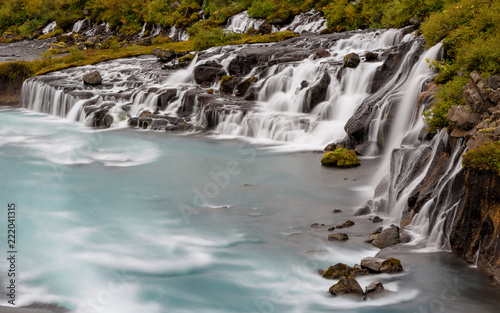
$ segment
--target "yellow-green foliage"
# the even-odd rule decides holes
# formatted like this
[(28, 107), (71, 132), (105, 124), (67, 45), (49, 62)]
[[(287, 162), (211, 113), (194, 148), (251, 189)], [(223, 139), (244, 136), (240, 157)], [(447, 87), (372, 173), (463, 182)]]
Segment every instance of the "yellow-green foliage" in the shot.
[(447, 114), (450, 108), (455, 105), (465, 105), (465, 100), (462, 93), (463, 86), (469, 81), (469, 77), (457, 77), (443, 86), (435, 93), (435, 102), (433, 106), (423, 113), (424, 119), (429, 127), (429, 132), (434, 133), (440, 129), (449, 126), (449, 121), (447, 118)]
[(463, 155), (462, 164), (464, 168), (477, 170), (482, 171), (491, 171), (495, 173), (500, 176), (500, 142), (490, 142), (479, 147), (475, 149), (469, 151)]
[(163, 44), (172, 42), (172, 39), (169, 37), (165, 37), (160, 36), (153, 38), (151, 41), (152, 45), (161, 45)]
[(54, 37), (63, 33), (62, 29), (58, 29), (53, 32), (49, 33), (40, 36), (36, 39), (40, 40)]
[(361, 165), (354, 151), (344, 148), (339, 148), (334, 151), (326, 153), (320, 162), (324, 165), (328, 165), (340, 167), (351, 167)]

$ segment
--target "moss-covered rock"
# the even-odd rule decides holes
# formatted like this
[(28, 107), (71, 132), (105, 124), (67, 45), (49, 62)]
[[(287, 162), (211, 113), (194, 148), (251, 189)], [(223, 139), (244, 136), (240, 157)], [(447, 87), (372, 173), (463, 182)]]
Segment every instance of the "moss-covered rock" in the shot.
[(360, 165), (359, 159), (357, 157), (354, 151), (344, 148), (339, 148), (332, 152), (327, 152), (322, 159), (321, 162), (324, 165), (340, 167), (351, 167)]
[(402, 272), (403, 270), (403, 268), (399, 259), (394, 258), (390, 258), (386, 260), (385, 260), (380, 269), (380, 272), (385, 273), (395, 273)]
[(342, 224), (336, 226), (336, 228), (343, 228), (350, 227), (356, 224), (353, 221), (349, 220), (348, 220)]
[(343, 276), (350, 276), (351, 274), (354, 270), (355, 269), (343, 263), (338, 263), (334, 265), (329, 267), (328, 269), (324, 271), (322, 276), (327, 279), (337, 279)]

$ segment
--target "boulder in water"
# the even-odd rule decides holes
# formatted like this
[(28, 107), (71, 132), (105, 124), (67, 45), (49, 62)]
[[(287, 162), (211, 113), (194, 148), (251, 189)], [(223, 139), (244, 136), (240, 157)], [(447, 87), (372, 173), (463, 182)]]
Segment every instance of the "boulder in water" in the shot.
[(356, 224), (353, 221), (349, 220), (347, 220), (347, 221), (341, 224), (336, 226), (336, 228), (343, 228), (350, 227)]
[(344, 241), (349, 239), (348, 235), (345, 233), (334, 233), (336, 234), (332, 234), (328, 235), (328, 240), (331, 241)]
[(386, 260), (381, 258), (371, 257), (366, 257), (361, 260), (361, 267), (370, 271), (371, 272), (379, 273), (381, 268)]
[(403, 268), (399, 259), (394, 258), (390, 258), (386, 260), (385, 260), (380, 268), (380, 272), (385, 273), (395, 273), (402, 272), (403, 270)]
[(356, 295), (360, 296), (363, 295), (363, 291), (361, 287), (354, 277), (350, 276), (346, 277), (347, 276), (344, 276), (340, 278), (339, 282), (331, 287), (330, 287), (329, 291), (333, 296), (346, 295)]
[(350, 276), (351, 274), (354, 270), (355, 269), (343, 263), (338, 263), (329, 267), (327, 270), (323, 271), (322, 276), (327, 279), (337, 279), (343, 276)]
[(85, 84), (92, 85), (100, 85), (102, 82), (102, 78), (100, 74), (97, 70), (95, 70), (91, 72), (84, 75), (83, 76), (83, 81)]
[(233, 75), (231, 76), (222, 76), (220, 83), (220, 90), (223, 92), (230, 94), (232, 94), (234, 89), (235, 89), (238, 82), (238, 79)]
[(318, 58), (323, 58), (330, 57), (330, 52), (324, 49), (320, 49), (316, 51), (315, 56)]
[(168, 105), (177, 95), (177, 89), (175, 89), (171, 88), (173, 89), (168, 89), (161, 93), (158, 97), (158, 101), (157, 105), (162, 111), (166, 109)]
[(152, 54), (158, 57), (159, 61), (163, 62), (167, 62), (173, 60), (175, 57), (176, 59), (176, 54), (174, 50), (170, 49), (166, 50), (164, 50), (160, 48), (156, 48), (152, 50)]
[(363, 299), (365, 300), (368, 298), (370, 298), (377, 294), (383, 293), (385, 289), (384, 288), (382, 283), (380, 282), (374, 282), (366, 286)]
[(356, 68), (360, 63), (360, 56), (355, 53), (350, 53), (345, 56), (343, 62), (343, 67), (346, 68), (346, 67), (351, 68)]
[(372, 245), (381, 249), (388, 247), (394, 246), (395, 245), (401, 243), (400, 238), (399, 227), (392, 225), (388, 228), (384, 230), (379, 234), (377, 236), (371, 243)]
[(365, 58), (367, 62), (370, 62), (378, 60), (378, 54), (373, 52), (369, 52), (371, 51), (367, 52), (366, 51)]
[(255, 80), (255, 77), (251, 76), (253, 77), (248, 78), (237, 84), (236, 89), (235, 95), (238, 96), (245, 96), (248, 91), (251, 85)]

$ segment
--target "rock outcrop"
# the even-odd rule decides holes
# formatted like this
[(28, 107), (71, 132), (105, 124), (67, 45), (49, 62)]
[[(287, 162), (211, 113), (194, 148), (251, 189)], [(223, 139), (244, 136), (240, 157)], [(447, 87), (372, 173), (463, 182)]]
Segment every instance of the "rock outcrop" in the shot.
[(83, 81), (85, 84), (92, 85), (100, 85), (102, 82), (102, 78), (99, 72), (97, 71), (93, 71), (84, 75), (83, 76)]
[(350, 276), (346, 277), (344, 276), (339, 279), (339, 282), (331, 287), (330, 287), (329, 291), (333, 296), (346, 295), (354, 295), (361, 296), (363, 295), (363, 291), (361, 287), (354, 277)]
[(457, 215), (453, 223), (453, 229), (450, 236), (450, 241), (452, 252), (470, 263), (475, 263), (477, 257), (477, 264), (478, 268), (490, 276), (497, 285), (500, 285), (500, 176), (493, 172), (489, 171), (479, 171), (471, 169), (465, 173), (465, 196), (462, 204), (458, 210)]

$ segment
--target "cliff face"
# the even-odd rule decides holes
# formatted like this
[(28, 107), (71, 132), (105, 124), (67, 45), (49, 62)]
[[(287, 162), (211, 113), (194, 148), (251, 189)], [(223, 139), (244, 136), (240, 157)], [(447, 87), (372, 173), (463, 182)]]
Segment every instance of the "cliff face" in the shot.
[(450, 237), (450, 243), (453, 252), (470, 263), (474, 263), (477, 257), (477, 267), (493, 278), (496, 284), (500, 286), (500, 178), (495, 172), (471, 170), (466, 171), (465, 182), (465, 197), (461, 203), (453, 224), (453, 228)]

